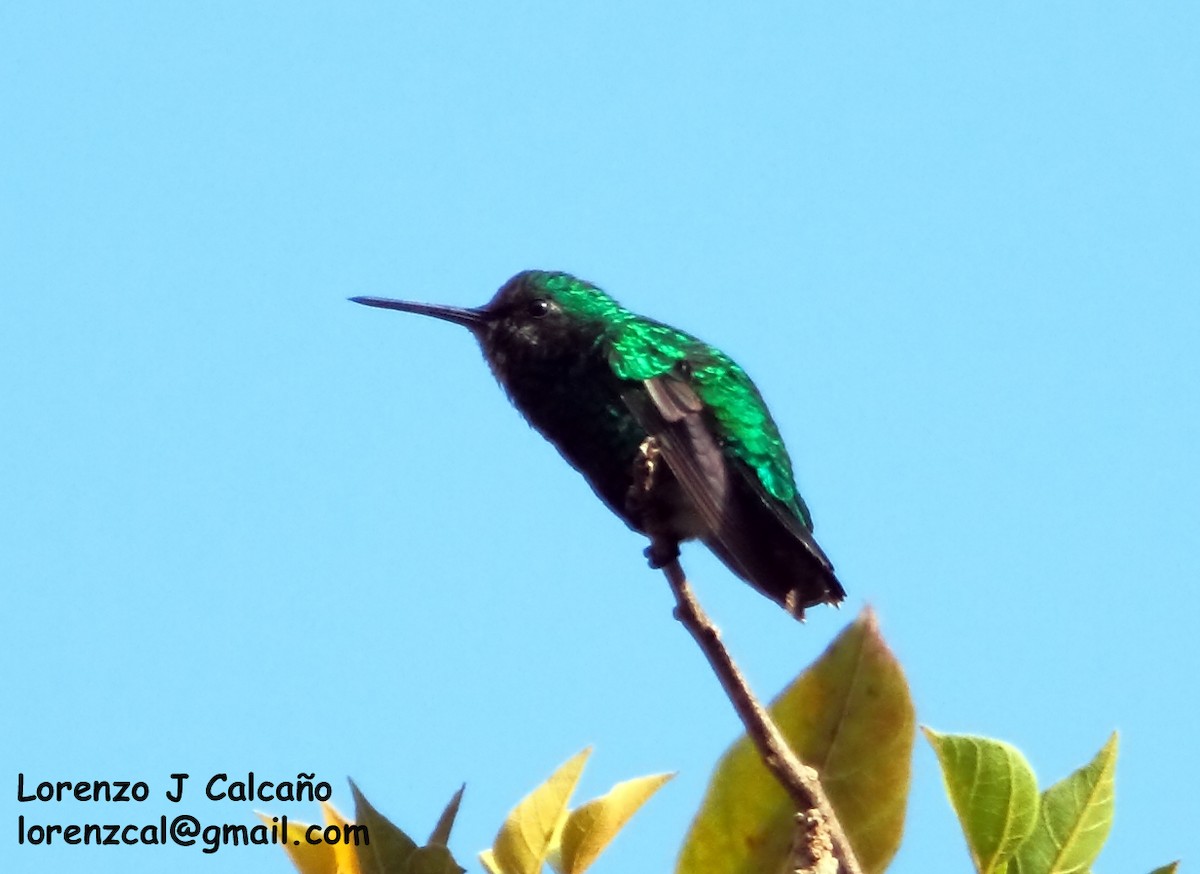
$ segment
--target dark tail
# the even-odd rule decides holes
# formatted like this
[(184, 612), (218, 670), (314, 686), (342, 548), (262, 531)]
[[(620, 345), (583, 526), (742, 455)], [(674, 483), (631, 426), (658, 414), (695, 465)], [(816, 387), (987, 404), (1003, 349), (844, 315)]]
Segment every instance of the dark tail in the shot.
[(821, 604), (839, 604), (845, 597), (845, 591), (835, 574), (832, 565), (811, 534), (799, 520), (793, 520), (769, 505), (751, 489), (741, 488), (736, 498), (736, 511), (726, 515), (722, 529), (705, 538), (704, 542), (733, 572), (797, 618), (803, 620), (805, 608)]

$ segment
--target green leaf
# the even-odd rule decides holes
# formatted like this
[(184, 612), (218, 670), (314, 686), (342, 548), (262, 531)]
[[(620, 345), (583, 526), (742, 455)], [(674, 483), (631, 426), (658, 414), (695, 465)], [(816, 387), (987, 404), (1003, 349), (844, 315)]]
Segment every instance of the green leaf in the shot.
[(355, 822), (367, 826), (371, 844), (359, 847), (359, 859), (364, 874), (404, 874), (410, 857), (417, 848), (417, 844), (407, 835), (374, 808), (351, 779), (349, 781), (355, 804)]
[(1176, 874), (1180, 862), (1176, 861), (1154, 870), (1151, 874)]
[(544, 783), (523, 799), (509, 815), (497, 835), (492, 847), (493, 855), (492, 860), (504, 874), (538, 874), (550, 848), (566, 817), (567, 805), (591, 750), (588, 748), (567, 761)]
[(660, 774), (637, 778), (617, 784), (605, 795), (587, 803), (570, 813), (561, 833), (559, 863), (557, 867), (562, 874), (582, 874), (595, 860), (637, 810), (663, 785), (672, 778), (674, 774)]
[(942, 735), (924, 727), (924, 733), (937, 754), (946, 788), (962, 827), (975, 868), (981, 874), (1003, 872), (1009, 860), (1034, 829), (1038, 806), (1038, 795), (1035, 775), (1024, 757), (1014, 746), (987, 738), (962, 735)]
[(447, 846), (450, 834), (459, 809), (465, 788), (465, 782), (454, 795), (442, 813), (427, 843), (431, 845)]
[(411, 854), (404, 874), (462, 874), (465, 870), (456, 862), (447, 848), (441, 845), (429, 845), (417, 849)]
[[(897, 850), (903, 828), (915, 729), (912, 704), (902, 670), (880, 635), (874, 613), (865, 609), (811, 666), (776, 698), (770, 709), (778, 727), (802, 761), (815, 768), (866, 874), (883, 871)], [(728, 750), (716, 768), (700, 810), (691, 827), (677, 863), (676, 874), (748, 874), (779, 870), (790, 855), (795, 828), (793, 803), (764, 766), (749, 739), (743, 736)]]
[(1118, 741), (1115, 732), (1090, 763), (1048, 789), (1043, 795), (1034, 831), (1020, 848), (1010, 869), (1015, 874), (1073, 874), (1087, 871), (1098, 856), (1111, 827), (1115, 805), (1114, 778)]

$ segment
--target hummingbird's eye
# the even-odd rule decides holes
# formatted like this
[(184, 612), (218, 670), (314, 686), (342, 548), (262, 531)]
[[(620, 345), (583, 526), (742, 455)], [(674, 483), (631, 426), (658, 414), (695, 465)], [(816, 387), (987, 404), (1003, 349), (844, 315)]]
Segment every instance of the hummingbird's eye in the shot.
[(550, 311), (550, 304), (548, 300), (539, 298), (530, 301), (527, 305), (527, 311), (529, 315), (535, 318), (542, 318)]

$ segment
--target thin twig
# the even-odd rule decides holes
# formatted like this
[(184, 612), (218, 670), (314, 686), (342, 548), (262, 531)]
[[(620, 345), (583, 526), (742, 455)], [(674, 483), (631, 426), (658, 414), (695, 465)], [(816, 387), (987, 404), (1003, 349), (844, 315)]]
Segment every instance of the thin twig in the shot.
[[(699, 644), (757, 749), (762, 760), (797, 806), (797, 826), (803, 829), (804, 839), (795, 845), (794, 858), (797, 870), (822, 874), (840, 870), (841, 874), (863, 874), (814, 769), (803, 764), (795, 755), (764, 708), (760, 705), (721, 641), (719, 632), (697, 602), (677, 557), (661, 565), (677, 600), (675, 615)], [(830, 844), (833, 852), (832, 860), (828, 854)]]

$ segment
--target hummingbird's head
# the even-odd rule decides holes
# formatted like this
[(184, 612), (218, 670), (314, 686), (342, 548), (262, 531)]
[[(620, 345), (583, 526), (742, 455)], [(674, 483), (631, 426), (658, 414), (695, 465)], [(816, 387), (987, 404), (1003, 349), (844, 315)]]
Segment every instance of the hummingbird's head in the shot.
[(609, 326), (627, 313), (599, 287), (566, 273), (530, 270), (519, 273), (506, 282), (480, 311), (484, 317), (484, 329), (476, 334), (490, 359), (494, 354), (519, 356), (529, 359), (551, 359), (579, 353), (591, 347)]
[(607, 329), (630, 315), (614, 300), (596, 286), (565, 273), (529, 270), (518, 273), (502, 286), (486, 305), (475, 308), (464, 308), (358, 296), (350, 300), (367, 305), (427, 315), (467, 327), (475, 335), (488, 359), (501, 375), (507, 368), (507, 362), (516, 358), (530, 361), (555, 359), (590, 348)]

